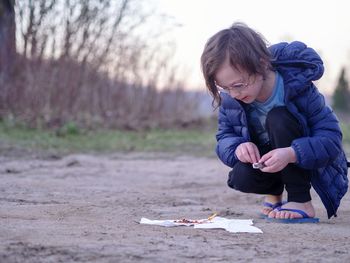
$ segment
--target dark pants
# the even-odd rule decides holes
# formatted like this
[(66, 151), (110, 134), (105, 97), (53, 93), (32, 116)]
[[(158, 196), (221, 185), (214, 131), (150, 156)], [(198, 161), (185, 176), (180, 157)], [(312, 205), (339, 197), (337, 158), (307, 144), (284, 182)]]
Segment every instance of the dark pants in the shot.
[[(253, 169), (251, 163), (247, 163), (237, 162), (229, 174), (228, 185), (232, 188), (243, 192), (250, 193), (276, 195), (282, 194), (285, 186), (288, 196), (288, 202), (301, 202), (303, 203), (311, 200), (310, 191), (311, 171), (300, 168), (293, 164), (288, 164), (282, 171), (275, 173), (265, 173), (258, 169)], [(269, 145), (265, 147), (259, 147), (260, 154), (262, 155), (273, 149), (280, 148), (289, 147), (294, 139), (302, 137), (302, 132), (301, 127), (297, 120), (289, 113), (285, 107), (275, 107), (268, 113), (266, 121), (266, 127), (270, 141)]]

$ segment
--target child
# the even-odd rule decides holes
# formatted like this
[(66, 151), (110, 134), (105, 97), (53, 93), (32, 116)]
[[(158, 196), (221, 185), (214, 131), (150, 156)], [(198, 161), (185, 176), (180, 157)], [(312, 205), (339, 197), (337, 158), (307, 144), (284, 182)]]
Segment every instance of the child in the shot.
[[(243, 192), (262, 194), (266, 195), (262, 213), (268, 220), (289, 223), (317, 222), (314, 208), (311, 202), (310, 189), (312, 184), (327, 210), (328, 218), (335, 216), (341, 199), (345, 194), (348, 186), (346, 157), (341, 146), (342, 135), (336, 116), (325, 103), (324, 98), (319, 92), (312, 81), (318, 80), (324, 74), (323, 62), (316, 52), (301, 42), (281, 43), (267, 47), (262, 36), (242, 23), (235, 23), (232, 27), (220, 31), (210, 38), (206, 44), (201, 59), (201, 65), (207, 88), (219, 107), (217, 142), (216, 152), (221, 161), (232, 168), (227, 183), (232, 188)], [(287, 202), (282, 203), (282, 194), (285, 188), (288, 194)]]

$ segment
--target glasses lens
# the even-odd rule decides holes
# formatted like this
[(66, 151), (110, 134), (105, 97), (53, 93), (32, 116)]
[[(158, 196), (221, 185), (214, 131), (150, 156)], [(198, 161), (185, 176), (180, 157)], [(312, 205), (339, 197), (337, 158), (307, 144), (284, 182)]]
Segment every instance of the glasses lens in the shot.
[(238, 84), (234, 84), (232, 87), (232, 89), (237, 90), (239, 90), (244, 88), (248, 85), (244, 83), (236, 83)]

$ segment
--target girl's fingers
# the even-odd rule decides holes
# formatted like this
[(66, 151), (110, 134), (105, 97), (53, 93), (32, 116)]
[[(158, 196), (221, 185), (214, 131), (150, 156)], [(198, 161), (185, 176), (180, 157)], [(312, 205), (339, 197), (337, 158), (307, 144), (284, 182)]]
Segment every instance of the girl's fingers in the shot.
[(265, 166), (272, 166), (275, 162), (273, 158), (272, 157), (270, 158), (265, 161), (264, 162)]
[(259, 162), (258, 161), (260, 158), (260, 153), (257, 147), (254, 147), (255, 151), (255, 154), (256, 158), (255, 162)]
[(252, 163), (258, 162), (257, 161), (255, 150), (250, 144), (247, 148), (249, 156), (249, 161)]
[(238, 159), (242, 162), (248, 162), (253, 163), (258, 162), (258, 161), (260, 158), (260, 154), (258, 149), (256, 145), (252, 143), (248, 142), (250, 143), (244, 143), (238, 146), (236, 150), (236, 155)]
[(238, 149), (237, 147), (237, 151), (236, 155), (238, 159), (242, 162), (246, 162), (245, 154), (244, 153), (244, 149), (241, 147), (239, 147)]
[(240, 161), (245, 162), (245, 158), (244, 149), (240, 148), (239, 151), (239, 155)]
[(272, 157), (270, 152), (267, 153), (260, 158), (259, 162), (264, 163), (269, 159)]

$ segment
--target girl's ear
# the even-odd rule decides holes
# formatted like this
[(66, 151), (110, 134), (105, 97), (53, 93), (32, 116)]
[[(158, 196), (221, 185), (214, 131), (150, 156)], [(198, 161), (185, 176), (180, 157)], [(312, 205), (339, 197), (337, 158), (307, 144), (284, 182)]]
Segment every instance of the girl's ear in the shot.
[(270, 68), (270, 62), (265, 60), (266, 59), (261, 58), (260, 61), (260, 62), (263, 66), (264, 69), (267, 70)]
[(273, 68), (270, 61), (269, 60), (261, 59), (260, 60), (260, 61), (263, 66), (264, 71), (263, 75), (266, 75), (269, 70), (273, 70), (271, 69)]

